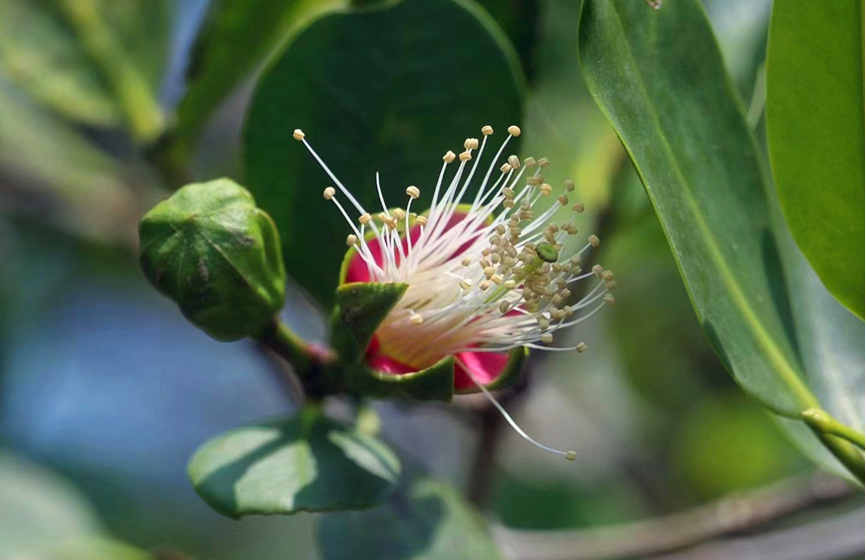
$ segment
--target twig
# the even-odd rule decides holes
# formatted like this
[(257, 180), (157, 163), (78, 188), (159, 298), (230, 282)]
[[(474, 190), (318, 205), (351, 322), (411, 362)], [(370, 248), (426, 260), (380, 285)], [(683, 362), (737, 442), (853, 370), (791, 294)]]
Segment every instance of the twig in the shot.
[(644, 557), (675, 550), (719, 537), (753, 529), (818, 505), (835, 502), (854, 494), (857, 490), (845, 481), (821, 474), (789, 479), (745, 493), (729, 496), (691, 510), (667, 516), (621, 525), (581, 530), (531, 531), (495, 527), (494, 533), (503, 548), (513, 558), (524, 560), (609, 560), (634, 557)]

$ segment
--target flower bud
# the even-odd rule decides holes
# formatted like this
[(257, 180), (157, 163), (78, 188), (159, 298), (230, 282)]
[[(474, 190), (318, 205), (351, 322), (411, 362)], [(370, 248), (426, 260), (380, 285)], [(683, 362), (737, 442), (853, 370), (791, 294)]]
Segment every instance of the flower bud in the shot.
[(143, 217), (140, 226), (140, 262), (146, 277), (156, 289), (177, 303), (185, 317), (215, 339), (229, 341), (257, 334), (279, 311), (284, 304), (285, 276), (278, 232), (270, 216), (257, 207), (251, 193), (232, 181), (224, 178), (204, 183), (189, 184), (155, 207)]

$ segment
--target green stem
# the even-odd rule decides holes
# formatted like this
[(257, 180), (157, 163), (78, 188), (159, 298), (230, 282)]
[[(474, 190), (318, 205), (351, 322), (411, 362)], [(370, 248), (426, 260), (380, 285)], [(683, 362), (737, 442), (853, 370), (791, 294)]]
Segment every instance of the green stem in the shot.
[(318, 347), (308, 342), (294, 332), (279, 319), (275, 319), (254, 338), (266, 346), (289, 363), (300, 381), (307, 396), (312, 399), (319, 400), (331, 392), (329, 369), (334, 356), (327, 350)]
[(856, 445), (862, 450), (866, 446), (866, 438), (863, 434), (852, 428), (840, 422), (834, 418), (825, 411), (817, 408), (813, 408), (805, 411), (801, 414), (802, 418), (811, 428), (824, 434), (836, 436)]
[(61, 0), (60, 5), (69, 22), (91, 59), (98, 64), (105, 79), (113, 91), (124, 113), (131, 132), (138, 141), (148, 142), (154, 140), (162, 131), (164, 123), (163, 116), (151, 87), (130, 59), (113, 32), (100, 15), (97, 3), (92, 0)]
[(824, 445), (847, 469), (862, 485), (864, 481), (864, 470), (866, 466), (863, 453), (855, 448), (851, 444), (863, 447), (863, 435), (837, 421), (824, 411), (819, 409), (808, 409), (801, 414), (803, 420), (812, 430)]

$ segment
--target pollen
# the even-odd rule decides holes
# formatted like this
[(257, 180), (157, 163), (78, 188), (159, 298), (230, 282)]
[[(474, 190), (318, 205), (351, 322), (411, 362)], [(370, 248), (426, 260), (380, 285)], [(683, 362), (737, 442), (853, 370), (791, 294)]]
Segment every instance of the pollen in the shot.
[(466, 151), (462, 152), (459, 156), (460, 162), (464, 162), (468, 161), (472, 159), (471, 151), (467, 149)]
[(326, 200), (330, 200), (335, 196), (336, 192), (336, 190), (332, 187), (326, 187), (323, 192), (323, 196)]
[(453, 152), (449, 150), (443, 157), (443, 161), (447, 163), (449, 163), (453, 162), (456, 156)]
[(425, 226), (428, 222), (428, 218), (424, 216), (417, 216), (415, 220), (415, 223), (421, 226)]
[(406, 194), (413, 199), (418, 199), (420, 196), (420, 191), (417, 187), (413, 186), (409, 186), (406, 190)]
[(295, 140), (299, 141), (303, 140), (305, 136), (304, 132), (300, 129), (295, 129), (292, 135)]
[(518, 126), (514, 125), (510, 125), (507, 130), (509, 134), (513, 137), (519, 137), (521, 133), (521, 129)]
[(357, 236), (353, 234), (349, 234), (346, 239), (346, 242), (347, 246), (352, 247), (356, 245), (358, 241), (358, 237)]
[(586, 351), (589, 347), (583, 342), (579, 342), (576, 346), (575, 348), (578, 353), (582, 353)]
[(512, 155), (508, 157), (508, 164), (514, 169), (518, 169), (521, 167), (521, 163), (519, 158), (515, 155)]
[(487, 125), (483, 127), (482, 127), (481, 131), (484, 136), (488, 136), (493, 135), (494, 131), (492, 127), (488, 125)]

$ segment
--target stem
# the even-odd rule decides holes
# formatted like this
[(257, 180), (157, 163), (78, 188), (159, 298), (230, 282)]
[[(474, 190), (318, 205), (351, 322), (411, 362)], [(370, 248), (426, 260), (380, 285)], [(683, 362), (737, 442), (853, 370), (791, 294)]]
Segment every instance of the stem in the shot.
[(333, 358), (330, 352), (306, 341), (295, 333), (279, 319), (275, 319), (254, 338), (278, 355), (291, 365), (307, 396), (312, 399), (319, 400), (332, 392), (329, 380), (328, 370)]
[(862, 450), (866, 445), (866, 439), (863, 434), (852, 428), (840, 422), (823, 410), (814, 408), (804, 411), (801, 415), (804, 421), (812, 428), (825, 434), (839, 437), (856, 445)]

